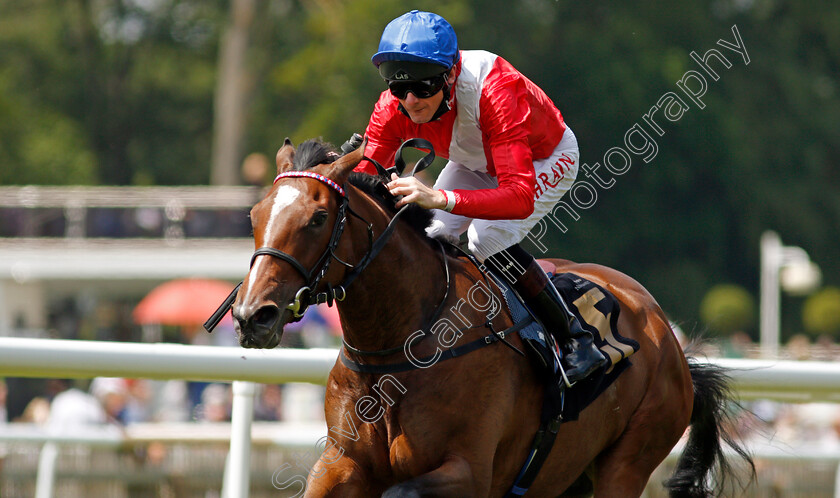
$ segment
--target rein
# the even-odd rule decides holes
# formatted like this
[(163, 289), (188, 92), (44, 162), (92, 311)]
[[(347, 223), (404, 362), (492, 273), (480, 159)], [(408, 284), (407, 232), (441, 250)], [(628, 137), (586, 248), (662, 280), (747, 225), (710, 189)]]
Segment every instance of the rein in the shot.
[[(437, 240), (442, 250), (447, 282), (447, 291), (432, 317), (426, 323), (423, 334), (417, 341), (411, 340), (399, 347), (374, 351), (367, 351), (356, 349), (343, 340), (343, 348), (339, 353), (340, 360), (349, 369), (360, 373), (381, 374), (398, 373), (431, 366), (441, 361), (462, 356), (486, 346), (501, 342), (521, 356), (526, 357), (525, 353), (509, 342), (506, 337), (514, 335), (533, 322), (532, 317), (526, 317), (503, 331), (495, 330), (490, 320), (480, 325), (476, 325), (460, 329), (459, 334), (469, 329), (483, 327), (490, 329), (491, 333), (464, 345), (454, 348), (450, 348), (443, 352), (438, 352), (420, 359), (414, 358), (410, 351), (410, 346), (415, 342), (419, 342), (431, 335), (425, 332), (428, 324), (434, 322), (441, 314), (447, 298), (450, 286), (449, 270), (444, 247), (441, 241)], [(352, 360), (345, 355), (345, 350), (360, 356), (386, 356), (403, 351), (410, 360), (404, 362), (373, 365), (363, 363)], [(487, 270), (473, 255), (468, 253), (456, 244), (447, 243), (468, 259), (479, 271), (486, 284), (491, 288)]]
[[(326, 176), (309, 171), (288, 171), (277, 175), (273, 184), (284, 178), (309, 178), (322, 182), (338, 194), (341, 200), (328, 245), (311, 270), (307, 270), (294, 256), (269, 246), (259, 247), (251, 256), (250, 267), (262, 255), (275, 257), (288, 263), (303, 277), (306, 284), (296, 292), (294, 300), (287, 307), (298, 321), (310, 305), (326, 303), (331, 307), (335, 301), (343, 301), (347, 295), (347, 289), (383, 249), (393, 234), (401, 216), (409, 206), (405, 205), (394, 214), (379, 237), (374, 240), (373, 225), (350, 207), (345, 188)], [(489, 320), (483, 324), (466, 328), (486, 327), (491, 330), (490, 334), (459, 347), (418, 360), (394, 364), (368, 365), (351, 360), (345, 355), (345, 351), (358, 356), (386, 356), (405, 351), (413, 343), (422, 341), (433, 334), (424, 333), (418, 340), (396, 347), (372, 351), (357, 349), (342, 339), (343, 347), (340, 356), (342, 363), (352, 370), (364, 373), (390, 373), (406, 371), (469, 353), (482, 347), (501, 342), (522, 356), (526, 355), (505, 338), (516, 333), (529, 324), (531, 320), (524, 320), (503, 331), (496, 331)], [(366, 224), (368, 235), (368, 251), (357, 264), (353, 265), (340, 259), (335, 252), (346, 225), (348, 213)], [(424, 139), (414, 138), (403, 143), (395, 155), (395, 167), (385, 169), (374, 159), (363, 156), (363, 160), (372, 162), (380, 175), (387, 179), (394, 173), (401, 175), (406, 166), (401, 154), (405, 147), (428, 149), (428, 153), (416, 163), (409, 176), (413, 175), (429, 166), (436, 157), (432, 144)], [(442, 313), (451, 290), (452, 284), (445, 246), (437, 239), (441, 250), (446, 280), (446, 287), (443, 297), (424, 326), (423, 330), (436, 321)], [(315, 292), (334, 258), (350, 270), (337, 287), (327, 283), (325, 291)], [(210, 333), (232, 305), (241, 286), (241, 281), (211, 317), (204, 324), (204, 328)], [(485, 268), (473, 256), (454, 244), (449, 244), (463, 254), (479, 271), (488, 286), (490, 285)]]

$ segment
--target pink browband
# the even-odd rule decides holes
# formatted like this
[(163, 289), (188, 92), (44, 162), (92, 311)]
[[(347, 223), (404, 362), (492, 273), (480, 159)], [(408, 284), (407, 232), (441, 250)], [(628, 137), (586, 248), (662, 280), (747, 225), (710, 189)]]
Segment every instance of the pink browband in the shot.
[(342, 197), (346, 197), (344, 189), (334, 181), (320, 174), (306, 171), (289, 171), (277, 175), (274, 181), (274, 184), (282, 178), (295, 177), (302, 177), (316, 179), (326, 184), (338, 192)]

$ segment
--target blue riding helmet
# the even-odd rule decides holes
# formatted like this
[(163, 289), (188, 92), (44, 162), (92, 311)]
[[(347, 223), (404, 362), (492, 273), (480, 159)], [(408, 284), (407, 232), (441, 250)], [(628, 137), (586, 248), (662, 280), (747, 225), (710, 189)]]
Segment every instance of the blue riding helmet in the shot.
[[(460, 57), (456, 35), (451, 25), (442, 17), (434, 13), (412, 10), (390, 22), (384, 29), (377, 52), (371, 59), (374, 65), (379, 68), (384, 78), (390, 79), (397, 66), (403, 66), (411, 77), (410, 79), (424, 79), (447, 70), (457, 63)], [(410, 64), (385, 64), (385, 68), (382, 67), (383, 63), (393, 61)], [(403, 77), (398, 79), (408, 79)]]

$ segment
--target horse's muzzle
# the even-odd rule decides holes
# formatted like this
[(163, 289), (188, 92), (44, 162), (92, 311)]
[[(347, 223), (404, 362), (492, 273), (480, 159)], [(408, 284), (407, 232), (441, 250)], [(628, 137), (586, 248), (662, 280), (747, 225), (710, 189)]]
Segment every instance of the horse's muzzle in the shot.
[(234, 307), (232, 313), (234, 320), (234, 326), (241, 346), (245, 348), (257, 348), (268, 349), (276, 347), (279, 343), (283, 332), (283, 315), (286, 311), (281, 309), (275, 305), (269, 304), (261, 307), (255, 311), (250, 311), (241, 307)]

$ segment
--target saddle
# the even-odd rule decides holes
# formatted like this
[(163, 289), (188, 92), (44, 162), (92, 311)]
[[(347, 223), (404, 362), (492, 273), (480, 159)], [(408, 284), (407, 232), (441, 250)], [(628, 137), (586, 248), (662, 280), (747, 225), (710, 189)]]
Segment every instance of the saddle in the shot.
[[(617, 299), (607, 290), (591, 281), (572, 273), (556, 273), (556, 266), (548, 261), (538, 260), (574, 316), (570, 323), (571, 329), (582, 328), (590, 332), (595, 340), (596, 345), (608, 359), (607, 366), (563, 391), (561, 415), (564, 421), (576, 420), (580, 412), (593, 401), (631, 364), (629, 358), (640, 348), (637, 341), (620, 336), (617, 326), (620, 309)], [(549, 384), (562, 383), (560, 360), (562, 353), (555, 345), (552, 335), (543, 329), (535, 317), (532, 322), (520, 331), (520, 336), (527, 345), (537, 369), (549, 376)], [(502, 291), (514, 323), (533, 316), (519, 297), (503, 279), (494, 278)]]
[(558, 273), (555, 265), (548, 261), (537, 260), (554, 284), (574, 318), (569, 323), (574, 335), (575, 328), (583, 328), (591, 333), (597, 346), (609, 360), (605, 367), (570, 387), (565, 386), (560, 362), (562, 351), (555, 346), (551, 332), (545, 331), (521, 299), (504, 280), (494, 276), (493, 280), (499, 285), (514, 322), (519, 323), (530, 316), (530, 323), (520, 330), (520, 336), (528, 348), (538, 372), (542, 372), (546, 378), (546, 387), (540, 418), (540, 426), (532, 442), (531, 450), (515, 480), (505, 497), (510, 498), (525, 496), (551, 451), (560, 426), (564, 422), (577, 420), (581, 411), (609, 387), (630, 364), (629, 357), (639, 349), (638, 341), (622, 337), (618, 332), (617, 325), (620, 308), (617, 299), (603, 287), (573, 273)]

